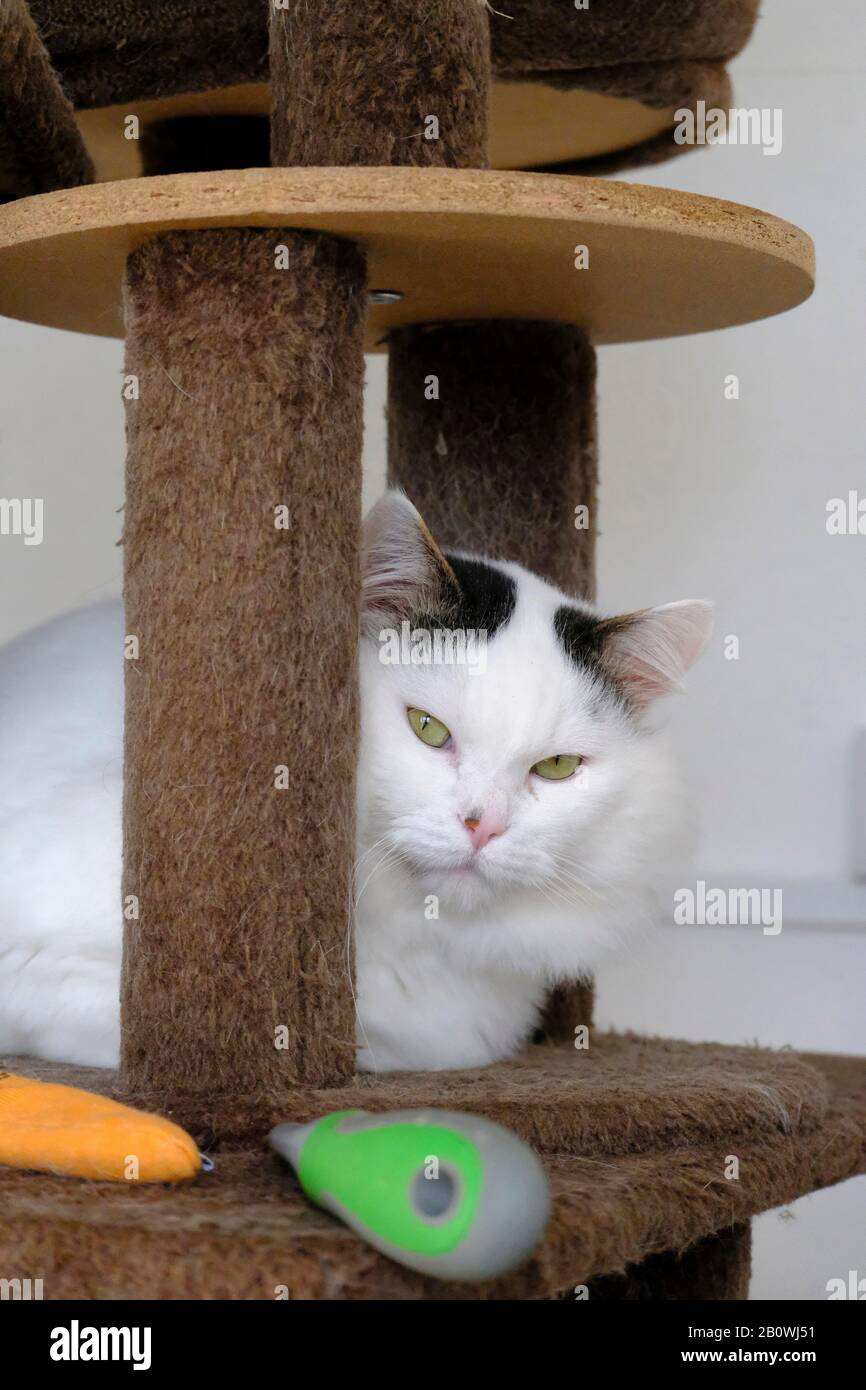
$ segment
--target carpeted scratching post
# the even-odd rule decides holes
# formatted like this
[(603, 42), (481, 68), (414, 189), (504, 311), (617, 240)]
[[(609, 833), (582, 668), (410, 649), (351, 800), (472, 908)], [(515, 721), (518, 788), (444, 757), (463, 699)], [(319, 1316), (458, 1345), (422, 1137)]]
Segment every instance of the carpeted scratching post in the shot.
[(287, 7), (271, 10), (270, 65), (272, 88), (272, 163), (292, 166), (401, 165), (480, 167), (486, 165), (489, 41), (487, 0), (367, 0), (361, 5), (322, 0), (301, 0)]
[[(138, 397), (127, 401), (130, 424), (127, 512), (127, 628), (142, 650), (127, 666), (127, 700), (124, 898), (139, 914), (126, 925), (122, 996), (122, 1078), (129, 1095), (168, 1103), (181, 1116), (192, 1099), (224, 1097), (232, 1114), (240, 1098), (288, 1097), (289, 1087), (337, 1085), (354, 1071), (354, 1013), (349, 925), (354, 838), (354, 762), (356, 754), (357, 530), (359, 522), (364, 261), (352, 244), (308, 233), (224, 230), (168, 234), (133, 254), (127, 272), (127, 377), (138, 378)], [(402, 152), (417, 160), (426, 116), (441, 111), (439, 148), (445, 163), (465, 162), (483, 150), (486, 125), (487, 30), (482, 0), (448, 0), (432, 24), (421, 0), (382, 4), (363, 14), (307, 0), (300, 9), (272, 10), (272, 163), (340, 161), (313, 132), (338, 132), (346, 142), (335, 153), (376, 164)], [(381, 106), (389, 91), (395, 104), (390, 125)], [(327, 94), (340, 90), (340, 110)]]
[[(11, 193), (56, 189), (0, 207), (0, 313), (78, 331), (120, 334), (120, 284), (125, 283), (129, 465), (126, 517), (127, 677), (125, 932), (122, 1083), (126, 1097), (173, 1117), (216, 1152), (216, 1170), (174, 1190), (0, 1170), (0, 1276), (38, 1269), (48, 1298), (272, 1298), (277, 1276), (293, 1298), (548, 1297), (586, 1283), (592, 1298), (744, 1297), (751, 1216), (866, 1166), (866, 1073), (861, 1062), (594, 1032), (588, 1050), (573, 1047), (573, 1028), (591, 1017), (587, 985), (556, 992), (544, 1020), (547, 1044), (470, 1072), (353, 1076), (354, 1013), (348, 929), (351, 888), (362, 350), (391, 350), (390, 467), (445, 542), (517, 558), (575, 593), (592, 594), (595, 511), (594, 345), (690, 334), (749, 322), (800, 304), (814, 284), (809, 237), (768, 214), (670, 190), (502, 170), (672, 152), (670, 107), (727, 91), (724, 59), (746, 39), (756, 0), (695, 0), (685, 14), (641, 0), (578, 11), (555, 0), (530, 0), (513, 19), (479, 0), (295, 0), (284, 8), (208, 0), (152, 5), (34, 0), (34, 15), (102, 180), (94, 185), (68, 105), (20, 0), (0, 47), (0, 124), (16, 146)], [(524, 1267), (481, 1288), (424, 1279), (383, 1258), (304, 1199), (261, 1142), (270, 1124), (344, 1109), (409, 1107), (465, 1109), (503, 1122), (537, 1148), (551, 1176), (554, 1215), (545, 1238)], [(114, 1094), (114, 1073), (4, 1058), (7, 1069)], [(264, 166), (270, 14), (273, 168)], [(577, 274), (573, 247), (588, 244), (592, 270)], [(141, 140), (125, 138), (126, 114), (140, 118)], [(740, 1159), (736, 1183), (722, 1169), (727, 1154)], [(20, 82), (13, 57), (30, 54)]]
[[(418, 507), (440, 544), (518, 562), (565, 590), (592, 600), (595, 590), (596, 460), (595, 354), (586, 334), (572, 325), (531, 322), (482, 322), (397, 329), (389, 338), (388, 421), (388, 482), (404, 489)], [(549, 1040), (573, 1039), (575, 1027), (592, 1022), (592, 986), (586, 981), (553, 992), (541, 1029)]]
[(0, 8), (0, 201), (88, 183), (94, 176), (93, 164), (74, 120), (73, 109), (56, 76), (51, 61), (24, 0), (4, 0)]
[(528, 322), (482, 322), (400, 328), (389, 336), (388, 424), (388, 483), (404, 488), (418, 507), (440, 544), (519, 562), (559, 587), (591, 599), (594, 595), (594, 544), (596, 529), (596, 456), (595, 355), (586, 335), (572, 325)]
[(257, 229), (169, 233), (146, 243), (130, 258), (126, 281), (127, 377), (137, 385), (128, 405), (128, 457), (125, 544), (127, 632), (139, 646), (127, 669), (124, 901), (136, 900), (137, 916), (127, 921), (123, 981), (123, 1081), (129, 1092), (160, 1097), (280, 1092), (297, 1083), (324, 1085), (350, 1077), (354, 1064), (351, 964), (347, 935), (354, 839), (358, 544), (365, 261), (352, 244), (313, 234)]

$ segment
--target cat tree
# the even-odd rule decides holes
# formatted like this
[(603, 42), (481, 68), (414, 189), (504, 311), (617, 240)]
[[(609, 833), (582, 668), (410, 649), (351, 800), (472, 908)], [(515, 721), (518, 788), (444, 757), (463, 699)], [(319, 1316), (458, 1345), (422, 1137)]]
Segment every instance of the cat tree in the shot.
[[(62, 327), (126, 337), (127, 493), (124, 527), (126, 626), (140, 641), (127, 675), (124, 900), (138, 904), (124, 941), (121, 1076), (14, 1059), (9, 1068), (113, 1093), (178, 1120), (215, 1153), (216, 1171), (181, 1189), (111, 1186), (0, 1170), (0, 1275), (39, 1269), (47, 1297), (273, 1297), (279, 1283), (295, 1297), (551, 1297), (585, 1283), (596, 1298), (744, 1297), (750, 1216), (866, 1168), (866, 1077), (858, 1061), (590, 1033), (588, 1050), (574, 1047), (575, 1028), (591, 1024), (591, 989), (560, 989), (548, 1005), (544, 1040), (513, 1061), (475, 1072), (356, 1078), (348, 919), (352, 870), (363, 350), (389, 351), (389, 473), (417, 502), (439, 540), (519, 559), (574, 592), (592, 594), (596, 466), (593, 346), (742, 324), (796, 306), (813, 287), (812, 244), (800, 230), (754, 209), (642, 186), (488, 168), (488, 116), (496, 162), (574, 169), (669, 155), (674, 107), (727, 99), (724, 62), (748, 37), (754, 0), (698, 1), (684, 18), (642, 1), (577, 8), (552, 0), (508, 4), (509, 19), (476, 0), (286, 0), (269, 6), (197, 0), (151, 5), (13, 1), (0, 18), (0, 171), (9, 202), (0, 212), (0, 313)], [(270, 1124), (352, 1105), (461, 1107), (501, 1120), (538, 1147), (550, 1167), (555, 1204), (550, 1233), (525, 1269), (482, 1288), (453, 1288), (395, 1267), (304, 1201), (261, 1143)], [(257, 157), (269, 99), (271, 168)], [(128, 115), (139, 117), (138, 141), (123, 139)], [(725, 1178), (727, 1156), (739, 1157), (739, 1179)]]

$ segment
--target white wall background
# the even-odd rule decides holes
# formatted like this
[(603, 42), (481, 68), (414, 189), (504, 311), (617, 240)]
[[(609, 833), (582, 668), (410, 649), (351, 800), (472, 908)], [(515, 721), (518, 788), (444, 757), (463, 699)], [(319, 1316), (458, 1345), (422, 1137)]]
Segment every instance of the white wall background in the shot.
[[(863, 451), (864, 277), (863, 91), (866, 15), (858, 0), (819, 6), (812, 0), (768, 0), (747, 52), (732, 65), (737, 105), (783, 109), (783, 149), (775, 158), (748, 147), (714, 147), (639, 174), (639, 180), (753, 204), (804, 226), (816, 241), (820, 278), (812, 301), (782, 318), (717, 334), (603, 350), (600, 356), (601, 511), (600, 602), (611, 611), (688, 596), (711, 596), (717, 604), (719, 638), (689, 682), (690, 694), (672, 712), (701, 810), (698, 867), (708, 882), (786, 884), (786, 927), (768, 938), (753, 928), (666, 928), (651, 946), (605, 970), (599, 982), (599, 1022), (669, 1035), (865, 1053), (866, 916), (856, 896), (843, 897), (848, 871), (848, 756), (854, 731), (866, 723), (866, 537), (826, 535), (826, 500), (866, 486)], [(0, 495), (45, 498), (45, 543), (28, 548), (17, 538), (0, 539), (0, 640), (56, 613), (119, 591), (123, 452), (120, 345), (0, 320)], [(866, 1268), (866, 1178), (798, 1202), (787, 1220), (773, 1212), (757, 1221), (753, 1298), (822, 1298), (827, 1278)], [(384, 474), (383, 361), (370, 359), (365, 493), (375, 498)], [(861, 924), (839, 929), (798, 925), (798, 879), (847, 904), (843, 916)], [(740, 376), (740, 400), (725, 400), (722, 382), (730, 372)], [(741, 659), (725, 661), (720, 637), (738, 635)]]
[[(865, 199), (861, 177), (866, 14), (856, 0), (818, 7), (806, 0), (768, 0), (750, 45), (732, 67), (736, 105), (783, 109), (783, 148), (776, 158), (749, 147), (714, 147), (640, 175), (640, 180), (756, 205), (805, 227), (817, 243), (818, 282), (814, 298), (788, 316), (723, 333), (604, 351), (600, 371), (601, 502), (600, 597), (610, 608), (699, 594), (716, 600), (719, 636), (739, 636), (740, 660), (725, 661), (719, 640), (689, 681), (690, 697), (674, 711), (702, 812), (698, 864), (708, 882), (791, 884), (784, 897), (796, 914), (796, 880), (828, 880), (827, 898), (842, 896), (849, 865), (848, 759), (854, 732), (866, 724), (866, 536), (827, 536), (826, 501), (857, 489), (866, 497), (863, 439)], [(774, 938), (749, 928), (669, 928), (650, 954), (614, 965), (599, 981), (600, 1022), (684, 1036), (866, 1053), (866, 912), (854, 912), (862, 926), (847, 930), (785, 928)], [(827, 1278), (850, 1268), (866, 1269), (866, 1178), (795, 1204), (793, 1221), (770, 1213), (756, 1223), (754, 1297), (823, 1297)], [(721, 384), (729, 372), (740, 376), (740, 400), (726, 401)]]

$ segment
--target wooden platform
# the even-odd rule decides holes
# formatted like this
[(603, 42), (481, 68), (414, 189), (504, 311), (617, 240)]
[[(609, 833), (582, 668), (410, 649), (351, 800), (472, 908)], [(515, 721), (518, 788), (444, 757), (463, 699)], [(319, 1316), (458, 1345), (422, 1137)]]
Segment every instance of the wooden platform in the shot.
[[(728, 202), (633, 184), (541, 174), (390, 168), (244, 170), (164, 176), (79, 187), (20, 200), (0, 208), (0, 314), (101, 336), (122, 334), (121, 285), (126, 255), (148, 237), (169, 229), (246, 226), (318, 229), (360, 241), (368, 250), (370, 287), (400, 293), (399, 302), (370, 308), (367, 347), (375, 350), (389, 329), (409, 323), (475, 319), (540, 319), (580, 324), (597, 344), (663, 338), (751, 322), (792, 308), (807, 297), (815, 284), (812, 241), (803, 231), (769, 214)], [(575, 269), (575, 249), (588, 250), (588, 269)]]
[[(674, 107), (650, 107), (636, 100), (576, 88), (562, 89), (541, 83), (522, 81), (499, 81), (492, 84), (490, 116), (490, 164), (493, 169), (522, 169), (588, 159), (634, 148), (674, 127)], [(270, 84), (247, 83), (204, 92), (193, 92), (77, 111), (76, 120), (94, 164), (96, 180), (105, 181), (137, 177), (142, 173), (141, 142), (126, 136), (128, 117), (135, 114), (142, 129), (166, 120), (191, 117), (252, 116), (267, 119), (270, 111)]]
[(44, 1279), (45, 1299), (274, 1299), (280, 1286), (291, 1299), (543, 1298), (669, 1250), (683, 1250), (704, 1237), (728, 1231), (762, 1211), (866, 1170), (866, 1060), (813, 1055), (803, 1059), (821, 1072), (830, 1090), (830, 1104), (820, 1123), (799, 1134), (769, 1133), (738, 1142), (739, 1178), (725, 1177), (727, 1142), (675, 1142), (660, 1132), (653, 1150), (623, 1153), (613, 1138), (606, 1156), (547, 1156), (555, 1207), (548, 1232), (532, 1259), (516, 1273), (485, 1285), (446, 1284), (408, 1272), (380, 1255), (302, 1197), (293, 1178), (262, 1145), (216, 1151), (214, 1171), (181, 1188), (94, 1183), (0, 1169), (0, 1270), (5, 1276), (32, 1271)]

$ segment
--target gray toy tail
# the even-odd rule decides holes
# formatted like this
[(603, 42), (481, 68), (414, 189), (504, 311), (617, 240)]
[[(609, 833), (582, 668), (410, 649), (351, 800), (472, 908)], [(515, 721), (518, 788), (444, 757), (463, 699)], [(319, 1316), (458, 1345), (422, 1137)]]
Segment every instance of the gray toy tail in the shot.
[(289, 1162), (296, 1169), (301, 1148), (310, 1126), (305, 1124), (283, 1123), (273, 1128), (268, 1135), (268, 1142), (274, 1150)]

